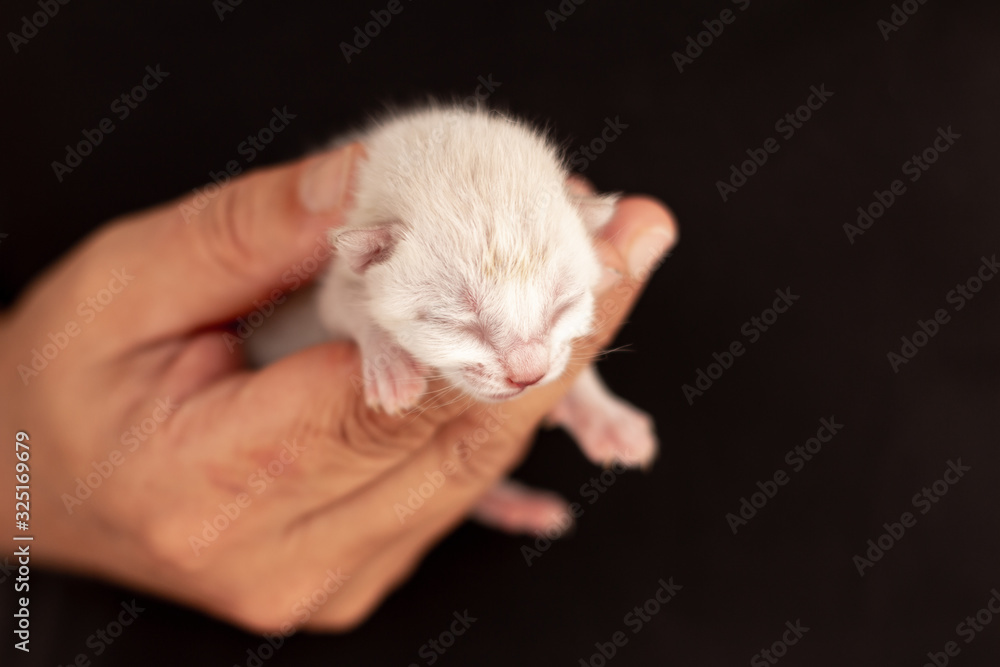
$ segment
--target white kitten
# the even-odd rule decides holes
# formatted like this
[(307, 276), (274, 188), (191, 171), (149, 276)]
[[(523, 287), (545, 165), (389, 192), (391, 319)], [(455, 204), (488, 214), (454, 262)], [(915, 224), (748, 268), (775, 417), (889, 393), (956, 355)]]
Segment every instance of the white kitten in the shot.
[[(560, 377), (566, 366), (575, 339), (590, 333), (594, 312), (593, 291), (603, 272), (592, 245), (593, 235), (613, 217), (616, 196), (578, 196), (567, 188), (569, 173), (559, 152), (546, 137), (527, 124), (484, 109), (467, 110), (456, 106), (432, 106), (383, 118), (361, 133), (347, 138), (363, 143), (367, 156), (357, 167), (353, 206), (343, 227), (330, 231), (336, 254), (318, 292), (318, 317), (330, 337), (354, 339), (364, 358), (364, 392), (368, 404), (394, 414), (415, 406), (425, 390), (427, 375), (441, 376), (479, 401), (499, 401)], [(592, 366), (582, 373), (550, 418), (567, 429), (592, 461), (604, 464), (616, 459), (627, 465), (649, 465), (658, 448), (649, 417), (608, 392)], [(564, 506), (549, 495), (507, 482), (485, 497), (475, 513), (480, 520), (510, 531), (539, 532), (558, 524), (553, 514)], [(301, 306), (251, 339), (251, 352), (260, 361), (272, 360), (316, 339), (294, 341), (295, 331), (313, 331)]]

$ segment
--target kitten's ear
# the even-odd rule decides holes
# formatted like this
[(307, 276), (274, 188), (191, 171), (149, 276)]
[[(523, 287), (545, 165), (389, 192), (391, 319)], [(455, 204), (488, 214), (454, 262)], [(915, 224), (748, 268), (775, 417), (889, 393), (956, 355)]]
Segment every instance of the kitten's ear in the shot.
[(330, 239), (338, 254), (346, 260), (351, 269), (358, 273), (363, 273), (372, 266), (385, 261), (389, 258), (398, 240), (398, 232), (394, 231), (395, 225), (389, 224), (383, 224), (375, 227), (343, 230), (331, 230)]
[(621, 197), (620, 193), (608, 193), (610, 194), (592, 195), (570, 194), (570, 201), (575, 205), (588, 232), (592, 235), (596, 235), (613, 218), (617, 204)]

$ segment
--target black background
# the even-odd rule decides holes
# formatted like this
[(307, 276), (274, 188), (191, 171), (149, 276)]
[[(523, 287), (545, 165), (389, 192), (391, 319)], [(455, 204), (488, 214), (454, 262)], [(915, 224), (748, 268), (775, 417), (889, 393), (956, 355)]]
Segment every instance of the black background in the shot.
[[(265, 665), (424, 665), (420, 646), (447, 629), (454, 610), (479, 619), (439, 660), (440, 665), (577, 665), (621, 629), (629, 639), (609, 665), (744, 665), (798, 619), (809, 629), (780, 665), (922, 665), (949, 640), (962, 648), (953, 665), (996, 665), (1000, 656), (1000, 617), (966, 645), (955, 626), (984, 607), (1000, 577), (997, 450), (1000, 399), (1000, 280), (992, 281), (958, 312), (945, 295), (1000, 249), (997, 120), (1000, 116), (1000, 8), (993, 2), (929, 0), (886, 42), (876, 23), (894, 11), (887, 2), (754, 2), (744, 11), (730, 1), (646, 3), (587, 0), (553, 30), (545, 14), (559, 4), (403, 2), (404, 10), (347, 64), (339, 46), (385, 2), (243, 2), (221, 20), (211, 1), (77, 2), (66, 5), (18, 52), (0, 46), (4, 104), (0, 295), (8, 304), (36, 273), (105, 219), (186, 193), (238, 155), (237, 146), (283, 106), (297, 117), (250, 166), (292, 159), (388, 103), (474, 92), (479, 75), (502, 83), (489, 101), (550, 125), (571, 150), (599, 135), (608, 117), (628, 126), (584, 172), (602, 188), (649, 193), (667, 202), (680, 220), (682, 241), (654, 278), (616, 344), (629, 346), (600, 364), (612, 388), (656, 416), (663, 454), (650, 474), (626, 473), (590, 504), (580, 488), (598, 473), (561, 432), (544, 432), (517, 476), (584, 504), (577, 531), (527, 565), (520, 549), (533, 543), (465, 524), (433, 551), (412, 578), (361, 628), (345, 636), (294, 636)], [(87, 651), (86, 637), (112, 620), (121, 601), (135, 598), (148, 610), (94, 665), (244, 665), (261, 640), (193, 612), (99, 583), (38, 571), (32, 573), (33, 652), (23, 664), (60, 665)], [(158, 64), (171, 75), (59, 184), (49, 164), (109, 113), (110, 102)], [(725, 518), (778, 469), (791, 470), (784, 453), (815, 435), (821, 418), (833, 417), (845, 427), (734, 536)], [(801, 297), (691, 406), (680, 389), (741, 334), (741, 326), (770, 305), (780, 287)], [(907, 191), (853, 245), (842, 227), (899, 177)], [(852, 560), (907, 510), (918, 522), (861, 578)], [(715, 185), (770, 136), (781, 148), (724, 203)], [(952, 319), (895, 374), (886, 357), (941, 307)], [(728, 7), (737, 18), (681, 73), (671, 55)], [(902, 163), (932, 144), (939, 128), (952, 128), (961, 138), (914, 184), (901, 172)], [(636, 635), (622, 619), (670, 577), (684, 588)], [(805, 102), (814, 84), (834, 95), (787, 141), (775, 131), (775, 121)], [(922, 516), (910, 500), (958, 459), (971, 470)], [(0, 30), (17, 30), (35, 2), (6, 0)], [(3, 585), (4, 628), (10, 628), (10, 577)]]

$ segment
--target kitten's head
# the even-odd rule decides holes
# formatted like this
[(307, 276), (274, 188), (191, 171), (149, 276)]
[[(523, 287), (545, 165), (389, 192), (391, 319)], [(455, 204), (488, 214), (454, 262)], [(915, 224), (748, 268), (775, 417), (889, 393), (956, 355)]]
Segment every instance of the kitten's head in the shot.
[(506, 220), (497, 219), (495, 210), (481, 213), (490, 219), (471, 220), (463, 225), (435, 224), (431, 221), (392, 221), (333, 233), (338, 255), (365, 281), (370, 313), (377, 324), (395, 337), (400, 346), (452, 384), (483, 401), (505, 400), (519, 394), (530, 386), (544, 384), (560, 376), (568, 363), (574, 339), (591, 333), (594, 310), (593, 292), (602, 270), (592, 244), (593, 235), (613, 216), (617, 196), (581, 196), (569, 193), (560, 182), (552, 196)]

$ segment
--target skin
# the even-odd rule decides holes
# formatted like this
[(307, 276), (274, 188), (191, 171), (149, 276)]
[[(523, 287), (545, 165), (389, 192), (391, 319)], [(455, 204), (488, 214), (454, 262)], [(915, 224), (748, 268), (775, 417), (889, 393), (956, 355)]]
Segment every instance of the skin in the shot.
[[(341, 631), (359, 624), (409, 574), (433, 545), (464, 519), (477, 500), (524, 457), (540, 422), (570, 386), (573, 377), (612, 339), (659, 257), (647, 234), (669, 247), (677, 235), (672, 217), (660, 203), (644, 197), (626, 197), (597, 247), (608, 274), (598, 297), (597, 332), (577, 345), (565, 379), (530, 391), (489, 414), (485, 405), (435, 400), (433, 406), (402, 418), (369, 410), (358, 388), (360, 357), (353, 343), (330, 343), (313, 347), (253, 373), (224, 344), (220, 326), (253, 308), (252, 302), (289, 287), (281, 276), (312, 254), (328, 228), (338, 226), (350, 201), (347, 184), (359, 147), (349, 148), (254, 172), (233, 180), (186, 224), (180, 200), (110, 221), (34, 281), (15, 306), (0, 316), (0, 431), (11, 446), (18, 430), (30, 434), (32, 563), (95, 576), (174, 600), (257, 632)], [(394, 507), (452, 457), (456, 441), (479, 434), (489, 434), (413, 514), (401, 522)], [(73, 320), (81, 329), (26, 387), (17, 370)], [(113, 269), (135, 276), (86, 324), (77, 306), (109, 287)], [(240, 497), (250, 501), (196, 556), (190, 539)], [(99, 468), (107, 473), (87, 498), (67, 509), (63, 500)], [(323, 604), (300, 604), (322, 586), (329, 570), (343, 578)], [(10, 449), (0, 459), (0, 477), (9, 485), (16, 463)], [(167, 397), (174, 406), (167, 417), (156, 405)], [(138, 445), (128, 437), (145, 422)]]

